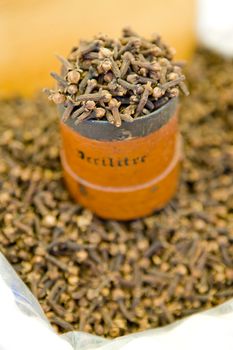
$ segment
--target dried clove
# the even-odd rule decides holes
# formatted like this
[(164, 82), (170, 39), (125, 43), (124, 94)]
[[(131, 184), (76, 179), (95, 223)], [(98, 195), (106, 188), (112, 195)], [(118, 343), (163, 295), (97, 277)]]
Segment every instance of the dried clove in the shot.
[(119, 107), (121, 103), (115, 99), (111, 99), (109, 102), (108, 107), (109, 105), (109, 110), (110, 110), (114, 119), (114, 124), (116, 127), (120, 127), (121, 125), (121, 119), (119, 111)]
[(141, 97), (138, 105), (136, 110), (136, 114), (137, 116), (140, 115), (142, 111), (148, 100), (149, 94), (150, 94), (152, 89), (151, 87), (151, 83), (149, 82), (145, 85), (143, 93)]

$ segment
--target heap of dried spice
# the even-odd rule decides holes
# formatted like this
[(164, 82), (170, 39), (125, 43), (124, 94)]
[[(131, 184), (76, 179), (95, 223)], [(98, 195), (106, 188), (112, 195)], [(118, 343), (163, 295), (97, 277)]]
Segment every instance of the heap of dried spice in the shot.
[(71, 200), (63, 183), (59, 157), (59, 135), (56, 110), (40, 97), (33, 100), (13, 99), (0, 102), (0, 248), (40, 302), (47, 316), (57, 331), (81, 330), (108, 337), (113, 337), (168, 324), (179, 318), (221, 303), (233, 296), (233, 140), (233, 63), (200, 49), (196, 54), (187, 74), (191, 90), (191, 97), (183, 102), (181, 110), (181, 130), (184, 142), (184, 153), (182, 177), (179, 190), (175, 198), (165, 209), (146, 218), (125, 223), (101, 220)]
[(73, 48), (67, 59), (57, 55), (62, 64), (62, 71), (61, 76), (54, 72), (50, 73), (57, 82), (57, 90), (44, 89), (53, 103), (64, 105), (63, 122), (72, 117), (76, 125), (84, 120), (93, 119), (107, 120), (119, 128), (123, 121), (132, 122), (135, 118), (148, 114), (164, 105), (168, 100), (179, 95), (179, 88), (188, 96), (188, 91), (184, 82), (185, 78), (182, 72), (182, 62), (173, 62), (174, 49), (166, 45), (156, 33), (150, 40), (141, 37), (127, 27), (118, 41), (101, 34), (97, 35), (93, 41), (81, 41), (79, 46)]

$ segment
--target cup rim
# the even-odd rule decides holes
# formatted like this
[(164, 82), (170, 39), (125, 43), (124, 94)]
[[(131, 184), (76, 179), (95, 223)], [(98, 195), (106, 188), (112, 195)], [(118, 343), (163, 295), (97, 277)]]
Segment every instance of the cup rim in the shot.
[[(65, 125), (69, 127), (74, 131), (80, 134), (85, 137), (93, 139), (106, 141), (115, 140), (123, 140), (136, 137), (145, 136), (152, 132), (157, 130), (167, 123), (169, 119), (173, 116), (177, 108), (178, 100), (177, 96), (166, 102), (163, 106), (146, 115), (138, 117), (131, 122), (123, 121), (121, 126), (117, 127), (111, 124), (106, 120), (98, 120), (94, 119), (90, 120), (85, 120), (76, 126), (74, 121), (71, 117), (65, 122), (61, 121), (61, 125)], [(60, 115), (62, 115), (64, 108), (63, 106), (58, 106)]]

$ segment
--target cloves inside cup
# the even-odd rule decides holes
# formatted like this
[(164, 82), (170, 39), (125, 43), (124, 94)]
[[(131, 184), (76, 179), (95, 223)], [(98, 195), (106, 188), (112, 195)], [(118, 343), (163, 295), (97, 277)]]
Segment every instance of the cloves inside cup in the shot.
[(100, 33), (90, 41), (82, 41), (77, 47), (73, 48), (67, 58), (56, 56), (62, 64), (61, 74), (50, 73), (57, 83), (57, 88), (53, 90), (46, 89), (49, 99), (59, 105), (61, 140), (61, 159), (64, 178), (68, 189), (75, 201), (90, 209), (99, 216), (106, 219), (129, 220), (145, 216), (164, 207), (176, 192), (179, 177), (181, 153), (178, 126), (178, 98), (180, 91), (188, 95), (181, 63), (173, 61), (174, 50), (163, 42), (160, 36), (152, 35), (151, 39), (145, 39), (128, 28), (123, 30), (122, 36), (116, 40)]
[[(178, 97), (180, 90), (188, 96), (188, 90), (184, 82), (185, 78), (179, 62), (173, 61), (174, 50), (163, 42), (160, 36), (154, 34), (151, 39), (145, 39), (126, 27), (118, 41), (102, 34), (97, 35), (92, 41), (80, 42), (79, 46), (73, 48), (67, 58), (57, 55), (57, 57), (62, 64), (62, 74), (50, 73), (56, 81), (58, 87), (54, 90), (44, 89), (54, 103), (63, 106), (65, 115), (63, 121), (73, 117), (76, 125), (85, 120), (90, 119), (107, 120), (116, 127), (120, 127), (123, 122), (130, 122), (134, 119), (140, 117), (156, 110), (173, 98)], [(86, 101), (95, 101), (96, 105), (91, 114), (83, 111)], [(106, 109), (103, 117), (99, 118), (98, 108)], [(127, 117), (124, 111), (131, 104), (134, 108), (127, 111)], [(110, 108), (113, 104), (118, 105), (117, 109)], [(71, 104), (74, 108), (71, 111)]]

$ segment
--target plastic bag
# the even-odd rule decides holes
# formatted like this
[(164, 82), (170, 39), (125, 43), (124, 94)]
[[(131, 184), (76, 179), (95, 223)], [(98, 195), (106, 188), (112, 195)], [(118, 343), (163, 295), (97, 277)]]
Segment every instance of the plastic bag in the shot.
[(54, 331), (47, 320), (38, 302), (17, 275), (5, 258), (0, 254), (0, 350), (69, 350), (132, 350), (145, 348), (148, 350), (188, 350), (207, 349), (216, 350), (220, 348), (226, 350), (233, 350), (233, 300), (211, 310), (194, 315), (165, 327), (138, 333), (118, 338), (113, 340), (109, 340), (81, 332), (69, 332), (59, 337)]
[(218, 52), (223, 55), (229, 57), (233, 57), (233, 22), (232, 18), (233, 4), (232, 0), (198, 0), (197, 32), (199, 41), (207, 47)]

